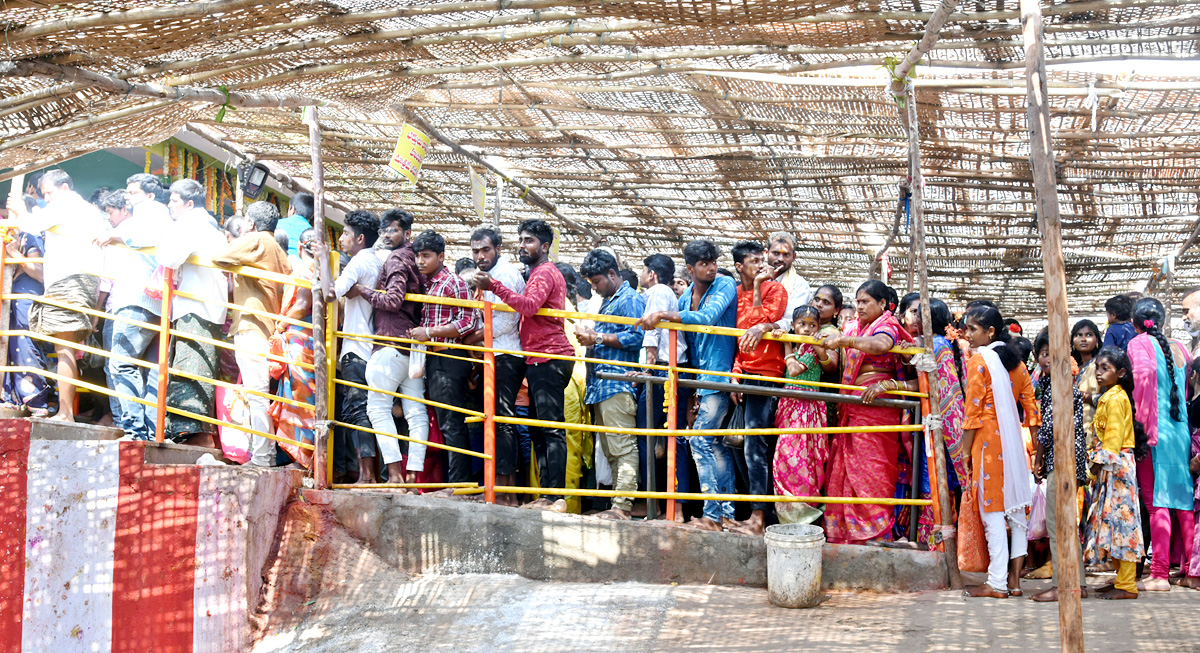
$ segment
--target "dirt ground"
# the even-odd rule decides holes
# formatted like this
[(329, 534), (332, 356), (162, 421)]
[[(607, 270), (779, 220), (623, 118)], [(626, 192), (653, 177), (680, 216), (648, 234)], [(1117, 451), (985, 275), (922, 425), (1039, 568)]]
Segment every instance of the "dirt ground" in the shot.
[[(270, 569), (254, 652), (461, 651), (773, 651), (777, 650), (864, 651), (1058, 650), (1057, 604), (1036, 604), (1026, 598), (968, 600), (951, 591), (893, 595), (839, 592), (814, 610), (786, 610), (769, 605), (763, 589), (709, 586), (549, 583), (502, 575), (436, 575), (413, 577), (397, 572), (318, 513), (295, 506), (280, 547), (295, 564)], [(1089, 599), (1083, 603), (1086, 647), (1091, 651), (1200, 651), (1200, 592), (1177, 588), (1168, 593), (1143, 593), (1139, 600), (1115, 602)], [(1050, 581), (1023, 581), (1026, 597)], [(1111, 581), (1111, 576), (1089, 578), (1092, 586)]]

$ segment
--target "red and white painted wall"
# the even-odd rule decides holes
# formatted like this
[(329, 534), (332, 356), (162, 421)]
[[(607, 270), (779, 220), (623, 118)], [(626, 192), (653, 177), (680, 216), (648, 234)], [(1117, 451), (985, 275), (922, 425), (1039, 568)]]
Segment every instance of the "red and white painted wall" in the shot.
[(239, 651), (248, 648), (249, 615), (261, 587), (261, 573), (271, 551), (281, 509), (300, 480), (298, 473), (214, 466), (144, 464), (144, 443), (90, 440), (48, 440), (31, 438), (29, 420), (0, 419), (0, 653), (20, 651), (156, 651)]

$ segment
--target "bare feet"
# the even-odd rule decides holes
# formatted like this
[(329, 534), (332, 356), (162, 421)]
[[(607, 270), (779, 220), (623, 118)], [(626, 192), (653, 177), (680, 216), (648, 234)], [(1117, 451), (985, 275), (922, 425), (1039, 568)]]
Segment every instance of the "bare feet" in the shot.
[[(1053, 587), (1031, 596), (1031, 600), (1037, 602), (1056, 602), (1058, 599), (1057, 587)], [(1088, 597), (1088, 590), (1081, 587), (1080, 599)]]
[(1009, 597), (1009, 593), (999, 591), (986, 584), (970, 587), (963, 589), (963, 596), (971, 598), (984, 598), (982, 597), (1002, 599)]
[(1098, 594), (1099, 598), (1107, 600), (1116, 600), (1137, 599), (1139, 594), (1113, 588), (1114, 589)]
[(611, 509), (598, 513), (595, 516), (601, 519), (608, 520), (626, 521), (631, 520), (631, 516), (629, 512), (615, 508), (611, 508)]
[(1189, 576), (1181, 581), (1180, 580), (1179, 586), (1194, 589), (1200, 589), (1200, 577), (1193, 576)]
[(686, 523), (689, 526), (701, 530), (714, 531), (719, 532), (723, 530), (722, 525), (706, 517), (702, 516), (694, 519)]
[(454, 497), (454, 488), (444, 488), (439, 490), (432, 492), (427, 496), (446, 498), (450, 498)]
[(733, 522), (732, 526), (727, 529), (733, 532), (741, 534), (759, 536), (763, 535), (765, 528), (763, 514), (762, 510), (753, 510), (749, 519), (742, 522)]
[(1086, 569), (1087, 573), (1095, 574), (1096, 573), (1102, 573), (1115, 571), (1115, 567), (1111, 561), (1107, 561), (1098, 565), (1092, 566)]
[(567, 513), (567, 507), (565, 499), (553, 500), (547, 497), (543, 497), (520, 506), (522, 508), (563, 513)]
[(48, 419), (51, 419), (49, 420), (71, 423), (75, 422), (74, 416), (72, 414), (65, 412), (61, 411)]
[(1110, 591), (1115, 588), (1115, 584), (1111, 583), (1099, 587), (1095, 590), (1098, 594)]
[(1020, 579), (1026, 556), (1021, 556), (1011, 560), (1007, 586), (1010, 596), (1019, 597), (1023, 595), (1020, 585)]
[(1152, 578), (1136, 582), (1138, 591), (1170, 591), (1171, 587), (1169, 580), (1164, 578)]

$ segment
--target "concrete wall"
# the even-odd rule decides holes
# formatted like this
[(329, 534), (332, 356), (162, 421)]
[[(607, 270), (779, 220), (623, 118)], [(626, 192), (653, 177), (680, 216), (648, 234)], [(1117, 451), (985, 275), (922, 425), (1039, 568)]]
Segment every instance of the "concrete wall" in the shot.
[[(327, 506), (341, 524), (389, 563), (408, 573), (511, 573), (538, 580), (601, 582), (693, 583), (765, 587), (766, 583), (766, 552), (763, 538), (666, 526), (664, 522), (623, 522), (436, 498), (373, 492), (303, 490), (303, 496), (310, 502)], [(829, 588), (883, 591), (913, 591), (945, 587), (947, 578), (942, 556), (938, 553), (846, 545), (826, 545), (823, 557), (823, 582)]]
[(0, 651), (222, 651), (245, 650), (249, 644), (250, 616), (258, 602), (262, 573), (273, 547), (280, 514), (302, 479), (299, 471), (184, 464), (150, 464), (147, 459), (186, 458), (202, 451), (144, 443), (86, 439), (96, 435), (95, 430), (61, 425), (51, 429), (24, 419), (3, 419), (0, 428)]

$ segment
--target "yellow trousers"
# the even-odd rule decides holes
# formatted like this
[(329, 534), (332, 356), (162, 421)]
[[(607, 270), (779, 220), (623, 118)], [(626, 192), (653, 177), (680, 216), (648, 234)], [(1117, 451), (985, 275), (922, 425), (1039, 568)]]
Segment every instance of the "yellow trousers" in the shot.
[(1116, 580), (1113, 586), (1117, 589), (1123, 590), (1132, 594), (1138, 594), (1136, 583), (1136, 573), (1137, 563), (1120, 560), (1114, 560), (1117, 572)]

